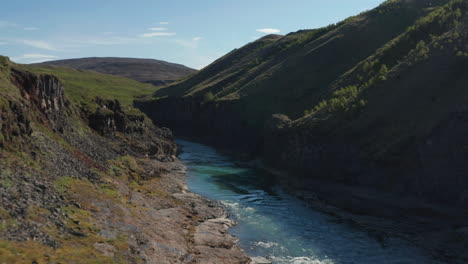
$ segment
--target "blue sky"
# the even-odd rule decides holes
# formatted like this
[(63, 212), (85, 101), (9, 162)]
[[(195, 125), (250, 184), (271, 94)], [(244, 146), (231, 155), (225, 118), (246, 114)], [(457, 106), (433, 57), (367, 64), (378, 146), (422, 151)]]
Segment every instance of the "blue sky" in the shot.
[(24, 0), (20, 1), (3, 1), (0, 17), (0, 55), (8, 56), (17, 63), (29, 63), (50, 60), (95, 56), (102, 57), (106, 56), (148, 58), (159, 59), (182, 64), (199, 69), (205, 66), (226, 53), (268, 33), (286, 34), (293, 31), (315, 28), (325, 26), (379, 5), (384, 0), (236, 0), (81, 0), (77, 1), (53, 0)]

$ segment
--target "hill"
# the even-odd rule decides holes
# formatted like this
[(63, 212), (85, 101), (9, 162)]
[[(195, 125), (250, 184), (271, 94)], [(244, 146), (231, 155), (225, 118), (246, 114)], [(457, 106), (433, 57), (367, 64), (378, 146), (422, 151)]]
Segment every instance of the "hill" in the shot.
[[(157, 116), (163, 123), (165, 119), (185, 121), (167, 125), (176, 130), (178, 126), (187, 126), (187, 129), (179, 129), (182, 133), (190, 128), (191, 133), (206, 135), (205, 131), (192, 131), (194, 127), (210, 127), (222, 134), (231, 133), (237, 138), (240, 136), (248, 141), (245, 146), (258, 145), (265, 122), (275, 113), (283, 113), (294, 119), (302, 116), (304, 112), (320, 102), (332, 88), (331, 85), (342, 75), (402, 33), (408, 28), (427, 15), (436, 7), (445, 4), (447, 0), (425, 1), (388, 1), (375, 9), (347, 19), (339, 23), (318, 29), (297, 31), (284, 36), (270, 35), (248, 44), (227, 54), (191, 77), (167, 86), (157, 91), (153, 98), (165, 98), (152, 106), (158, 107), (159, 115), (164, 115), (164, 111), (169, 111), (170, 118)], [(201, 113), (212, 104), (220, 105), (224, 114), (209, 118), (207, 113)], [(179, 105), (178, 99), (189, 105), (183, 108), (192, 113), (173, 112), (168, 105)], [(228, 115), (230, 119), (203, 125), (196, 118), (201, 117), (212, 120), (218, 118), (222, 119)], [(202, 102), (207, 100), (213, 101), (201, 109), (195, 109), (191, 102)], [(233, 146), (239, 146), (239, 141), (224, 138), (218, 141), (234, 142)]]
[(234, 50), (192, 76), (158, 90), (150, 97), (139, 99), (136, 105), (153, 119), (170, 128), (178, 135), (190, 137), (222, 146), (272, 173), (290, 192), (315, 205), (324, 203), (356, 214), (357, 223), (367, 224), (375, 217), (393, 219), (399, 230), (407, 230), (405, 235), (414, 236), (414, 229), (419, 227), (414, 243), (455, 256), (449, 263), (465, 263), (468, 257), (460, 253), (467, 244), (466, 234), (460, 227), (466, 224), (468, 199), (468, 156), (466, 136), (468, 132), (468, 95), (465, 89), (468, 85), (468, 2), (464, 0), (417, 1), (389, 0), (374, 9), (321, 29), (303, 30), (282, 36), (270, 35)]
[(158, 86), (164, 85), (173, 82), (196, 72), (196, 70), (187, 67), (183, 65), (157, 60), (149, 59), (125, 58), (101, 57), (94, 57), (92, 58), (85, 58), (62, 60), (51, 61), (40, 63), (40, 65), (45, 65), (60, 66), (83, 70), (93, 71), (127, 78), (139, 81), (139, 82), (148, 83)]
[(6, 57), (0, 55), (0, 263), (181, 263), (188, 259), (205, 264), (207, 259), (217, 262), (228, 260), (233, 263), (246, 263), (250, 259), (233, 243), (230, 247), (217, 241), (236, 241), (226, 233), (227, 226), (221, 221), (218, 226), (208, 225), (223, 233), (209, 237), (200, 233), (206, 229), (205, 220), (225, 217), (224, 210), (206, 199), (186, 191), (184, 175), (180, 165), (175, 161), (176, 145), (169, 129), (158, 127), (140, 111), (132, 106), (134, 97), (154, 92), (155, 86), (120, 77), (56, 66), (20, 65), (13, 63)]
[(307, 179), (318, 179), (355, 185), (369, 186), (440, 202), (462, 205), (467, 203), (468, 167), (462, 161), (466, 154), (460, 146), (465, 111), (463, 104), (467, 99), (461, 87), (467, 85), (467, 2), (459, 0), (423, 1), (392, 0), (383, 3), (379, 7), (325, 28), (299, 31), (283, 36), (267, 36), (231, 52), (191, 77), (158, 90), (153, 96), (139, 101), (138, 106), (154, 119), (171, 128), (180, 135), (192, 136), (235, 149), (244, 156), (263, 159), (268, 166), (292, 172), (303, 186)]

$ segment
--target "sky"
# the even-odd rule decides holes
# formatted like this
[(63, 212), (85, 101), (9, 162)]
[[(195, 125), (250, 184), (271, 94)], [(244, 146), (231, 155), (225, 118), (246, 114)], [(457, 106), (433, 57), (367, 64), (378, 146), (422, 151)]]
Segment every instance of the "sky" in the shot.
[(227, 53), (267, 34), (285, 34), (299, 30), (317, 28), (338, 22), (348, 17), (378, 6), (384, 0), (220, 0), (40, 0), (23, 0), (21, 1), (3, 1), (0, 17), (0, 55), (8, 56), (17, 63), (30, 63), (61, 59), (88, 57), (126, 57), (158, 59), (186, 65), (193, 68), (200, 69)]

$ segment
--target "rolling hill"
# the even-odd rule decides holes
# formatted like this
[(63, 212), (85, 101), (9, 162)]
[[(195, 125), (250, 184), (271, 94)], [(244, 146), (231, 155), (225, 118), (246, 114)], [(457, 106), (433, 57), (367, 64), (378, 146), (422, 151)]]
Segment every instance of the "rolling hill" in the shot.
[(146, 83), (150, 83), (157, 86), (165, 85), (185, 77), (196, 72), (196, 70), (187, 67), (183, 65), (171, 63), (163, 61), (150, 59), (124, 58), (106, 57), (93, 57), (91, 58), (85, 58), (62, 60), (51, 61), (40, 63), (42, 65), (62, 66), (77, 69), (94, 71), (102, 73), (124, 77)]

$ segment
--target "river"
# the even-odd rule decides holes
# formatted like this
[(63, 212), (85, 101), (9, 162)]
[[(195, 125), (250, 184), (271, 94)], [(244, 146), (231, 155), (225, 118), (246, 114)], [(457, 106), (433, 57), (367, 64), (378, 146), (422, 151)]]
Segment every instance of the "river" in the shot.
[(176, 141), (182, 148), (182, 152), (179, 157), (187, 167), (187, 182), (190, 190), (211, 199), (221, 201), (228, 209), (231, 218), (240, 223), (229, 231), (239, 239), (241, 248), (251, 256), (261, 256), (269, 259), (276, 264), (368, 264), (438, 263), (428, 256), (421, 250), (398, 238), (387, 237), (384, 241), (371, 236), (363, 230), (341, 223), (334, 217), (320, 212), (308, 207), (301, 201), (286, 194), (271, 181), (271, 177), (242, 164), (208, 146), (183, 140)]

